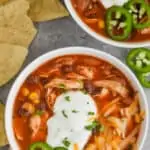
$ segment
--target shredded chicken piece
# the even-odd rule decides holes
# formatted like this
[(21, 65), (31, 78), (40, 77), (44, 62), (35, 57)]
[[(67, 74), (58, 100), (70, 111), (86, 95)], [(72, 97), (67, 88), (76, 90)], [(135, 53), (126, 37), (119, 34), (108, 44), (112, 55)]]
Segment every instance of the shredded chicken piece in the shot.
[(32, 131), (32, 135), (35, 135), (38, 131), (40, 128), (41, 123), (41, 119), (39, 115), (34, 115), (30, 118), (29, 127), (30, 127)]
[(95, 68), (87, 66), (77, 66), (76, 70), (77, 70), (78, 73), (86, 77), (91, 80), (92, 79), (94, 78)]
[(55, 100), (57, 96), (55, 91), (51, 88), (47, 88), (45, 99), (46, 99), (46, 102), (50, 110), (52, 109), (55, 102)]
[(105, 148), (106, 146), (106, 150), (113, 150), (112, 145), (108, 143), (106, 143)]
[(105, 146), (105, 138), (101, 136), (97, 137), (95, 137), (95, 141), (97, 149), (99, 150), (103, 150)]
[(83, 89), (83, 82), (78, 80), (68, 80), (56, 78), (54, 79), (47, 84), (46, 84), (45, 88), (53, 88), (68, 89)]
[(99, 81), (95, 81), (94, 84), (94, 85), (98, 87), (102, 87), (107, 88), (118, 93), (119, 94), (124, 98), (128, 97), (128, 92), (127, 88), (120, 83), (116, 81), (108, 80), (103, 80)]
[(135, 128), (128, 136), (129, 137), (127, 137), (121, 142), (119, 146), (120, 150), (125, 150), (130, 143), (131, 143), (132, 139), (136, 136), (139, 131), (140, 127), (140, 125), (139, 125), (136, 127)]
[(68, 57), (70, 56), (63, 58), (61, 58), (57, 59), (56, 62), (57, 66), (60, 67), (64, 65), (73, 65), (74, 62), (75, 64), (76, 59), (71, 57), (72, 56)]
[(86, 150), (97, 150), (97, 148), (95, 144), (89, 144), (87, 148), (84, 149)]
[(61, 72), (60, 71), (59, 68), (54, 68), (56, 67), (52, 68), (50, 71), (46, 72), (40, 72), (40, 75), (38, 75), (42, 78), (47, 78), (51, 75), (57, 73)]
[(110, 107), (104, 114), (104, 117), (108, 117), (110, 115), (117, 109), (117, 105), (115, 104), (111, 106)]
[[(107, 143), (110, 143), (112, 141), (113, 137), (113, 131), (109, 126), (107, 129), (107, 134), (106, 139)], [(105, 130), (104, 131), (105, 133)]]
[(145, 35), (146, 34), (150, 34), (150, 27), (146, 28), (145, 28), (139, 31), (141, 34)]
[(102, 99), (108, 96), (110, 92), (107, 88), (102, 88), (101, 92), (93, 96), (98, 97), (101, 99)]
[(81, 80), (88, 79), (86, 77), (73, 72), (66, 74), (66, 76), (68, 79), (72, 79)]
[(126, 108), (122, 108), (120, 111), (121, 115), (124, 116), (128, 117), (129, 118), (136, 114), (136, 112), (137, 114), (139, 109), (138, 105), (139, 103), (138, 102), (138, 98), (134, 98), (135, 100), (134, 99), (130, 106)]
[(77, 0), (77, 4), (79, 11), (84, 12), (85, 10), (86, 9), (87, 9), (91, 1), (92, 0)]
[(122, 141), (120, 137), (118, 136), (114, 138), (111, 143), (113, 150), (120, 150), (119, 145), (121, 142)]
[(117, 105), (115, 105), (119, 102), (120, 98), (118, 97), (116, 98), (109, 103), (105, 106), (103, 108), (101, 111), (104, 115), (105, 116), (107, 116), (113, 112), (115, 106), (115, 109)]
[(115, 127), (118, 134), (118, 135), (123, 137), (124, 138), (125, 138), (127, 126), (128, 124), (128, 120), (129, 119), (125, 118), (120, 119), (116, 117), (108, 117), (108, 119), (107, 119), (111, 124), (114, 128)]

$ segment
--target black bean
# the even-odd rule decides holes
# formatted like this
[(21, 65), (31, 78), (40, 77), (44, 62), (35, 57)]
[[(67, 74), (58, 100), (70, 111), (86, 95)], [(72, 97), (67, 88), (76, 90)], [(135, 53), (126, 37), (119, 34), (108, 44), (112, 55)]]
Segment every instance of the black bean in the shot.
[(47, 109), (47, 105), (43, 102), (41, 103), (37, 106), (37, 109), (41, 111), (45, 111)]
[(40, 78), (41, 84), (44, 85), (48, 83), (49, 82), (49, 78)]
[(38, 76), (36, 75), (31, 75), (27, 78), (26, 82), (30, 84), (38, 84), (40, 80)]
[(18, 114), (21, 116), (26, 116), (26, 117), (30, 115), (30, 113), (26, 110), (22, 108), (21, 107), (18, 111)]
[(69, 65), (63, 65), (61, 68), (62, 73), (68, 73), (73, 71), (73, 66)]
[(86, 80), (84, 83), (84, 89), (90, 94), (94, 95), (100, 92), (101, 88), (98, 88), (93, 85), (92, 81)]
[(86, 80), (84, 83), (84, 87), (86, 91), (90, 94), (91, 94), (95, 91), (95, 87), (93, 85), (91, 81)]

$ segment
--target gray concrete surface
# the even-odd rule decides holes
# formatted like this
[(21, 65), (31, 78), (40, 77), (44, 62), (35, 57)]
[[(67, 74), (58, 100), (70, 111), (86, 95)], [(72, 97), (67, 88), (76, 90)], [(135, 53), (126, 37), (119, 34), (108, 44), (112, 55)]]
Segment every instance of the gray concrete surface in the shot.
[[(105, 44), (98, 41), (94, 39), (81, 30), (71, 18), (71, 17), (61, 19), (38, 24), (36, 26), (38, 29), (38, 33), (29, 50), (29, 54), (24, 65), (22, 69), (26, 66), (32, 61), (39, 56), (47, 52), (57, 48), (69, 46), (86, 46), (99, 49), (100, 50), (104, 51), (113, 55), (123, 61), (128, 51), (127, 49), (116, 48)], [(4, 86), (0, 88), (0, 98), (5, 104), (6, 102), (7, 95), (14, 80), (11, 81), (11, 82)], [(146, 142), (145, 141), (144, 149), (142, 150), (150, 150), (150, 135), (149, 135)], [(150, 90), (145, 90), (149, 100), (150, 94)], [(6, 150), (9, 148), (7, 147), (3, 148), (0, 148), (0, 150)], [(149, 108), (150, 106), (150, 100), (149, 102)]]

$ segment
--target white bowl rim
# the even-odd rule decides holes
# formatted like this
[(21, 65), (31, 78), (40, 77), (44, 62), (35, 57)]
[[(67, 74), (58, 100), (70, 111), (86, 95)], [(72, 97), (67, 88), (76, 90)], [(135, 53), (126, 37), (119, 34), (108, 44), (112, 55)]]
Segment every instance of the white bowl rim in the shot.
[[(13, 129), (12, 122), (13, 105), (16, 97), (18, 93), (18, 91), (26, 78), (35, 70), (40, 66), (49, 60), (50, 60), (57, 57), (67, 55), (76, 55), (74, 54), (90, 55), (96, 57), (108, 62), (116, 67), (123, 72), (123, 73), (128, 79), (131, 78), (130, 81), (135, 83), (137, 89), (142, 98), (141, 103), (143, 103), (143, 106), (145, 109), (146, 114), (143, 127), (144, 132), (142, 132), (142, 135), (140, 140), (139, 141), (139, 150), (143, 150), (142, 149), (148, 133), (149, 117), (149, 112), (147, 100), (145, 93), (139, 82), (135, 76), (130, 69), (117, 58), (105, 52), (97, 50), (97, 49), (85, 47), (64, 47), (66, 48), (62, 48), (51, 51), (37, 58), (26, 67), (25, 68), (20, 74), (15, 81), (9, 93), (6, 104), (5, 113), (5, 126), (6, 134), (8, 138), (8, 140), (12, 148), (12, 150), (19, 150), (18, 145), (15, 138)], [(122, 70), (118, 68), (120, 67), (123, 69)]]
[(116, 47), (129, 48), (147, 47), (150, 46), (150, 40), (143, 42), (121, 42), (112, 40), (109, 38), (103, 36), (97, 33), (93, 30), (87, 25), (83, 22), (76, 12), (72, 5), (71, 0), (64, 0), (66, 6), (71, 15), (77, 24), (86, 32), (93, 37), (99, 41), (102, 41), (103, 43), (111, 45)]

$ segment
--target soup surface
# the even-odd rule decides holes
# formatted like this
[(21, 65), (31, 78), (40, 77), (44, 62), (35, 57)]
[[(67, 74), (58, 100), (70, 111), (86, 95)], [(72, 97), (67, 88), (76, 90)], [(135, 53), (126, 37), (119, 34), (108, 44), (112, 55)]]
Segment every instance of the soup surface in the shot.
[[(117, 23), (115, 27), (115, 18), (112, 19), (114, 20), (108, 20), (108, 23), (107, 22), (106, 24), (107, 16), (107, 12), (110, 6), (111, 7), (118, 5), (122, 8), (124, 3), (131, 1), (137, 1), (135, 0), (118, 0), (114, 1), (104, 0), (71, 0), (74, 8), (84, 23), (86, 24), (93, 30), (97, 33), (115, 40), (123, 41), (134, 42), (146, 41), (150, 40), (150, 2), (149, 0), (145, 0), (145, 4), (148, 5), (149, 9), (149, 15), (148, 17), (144, 16), (142, 20), (139, 22), (143, 22), (141, 21), (147, 19), (149, 20), (149, 25), (145, 26), (147, 27), (137, 28), (132, 27), (134, 28), (128, 34), (128, 36), (123, 39), (119, 38), (119, 39), (114, 38), (114, 35), (117, 34), (122, 34), (123, 27), (122, 29), (120, 25), (119, 27)], [(111, 31), (106, 31), (111, 29), (107, 29), (107, 27), (110, 22), (113, 24), (114, 22), (115, 29), (111, 35), (110, 37), (108, 33)], [(132, 24), (132, 20), (130, 21), (128, 21), (127, 24)], [(119, 11), (118, 9), (117, 11)], [(112, 35), (113, 33), (113, 37)]]
[(116, 68), (112, 65), (100, 59), (91, 56), (83, 55), (67, 55), (50, 60), (38, 68), (31, 74), (27, 78), (21, 87), (15, 100), (13, 116), (13, 124), (14, 134), (21, 150), (26, 150), (41, 149), (52, 146), (56, 150), (106, 150), (113, 149), (126, 150), (130, 150), (136, 148), (137, 144), (137, 140), (140, 130), (140, 126), (143, 120), (144, 112), (140, 110), (138, 93), (134, 90), (125, 76)]

